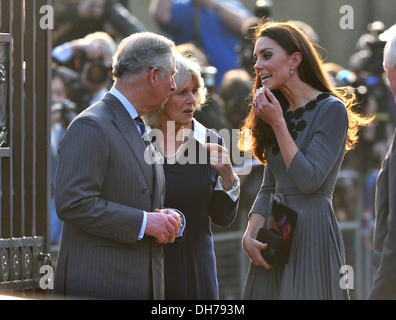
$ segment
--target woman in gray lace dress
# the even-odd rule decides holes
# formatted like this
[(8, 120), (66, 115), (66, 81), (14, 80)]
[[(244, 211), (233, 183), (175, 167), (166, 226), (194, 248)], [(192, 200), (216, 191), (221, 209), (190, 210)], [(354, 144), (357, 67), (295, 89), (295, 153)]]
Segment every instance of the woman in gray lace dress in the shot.
[[(345, 263), (343, 238), (332, 207), (332, 194), (345, 152), (356, 144), (358, 126), (370, 124), (371, 118), (362, 116), (351, 110), (356, 101), (354, 97), (332, 87), (326, 77), (318, 54), (313, 45), (301, 31), (289, 23), (269, 22), (257, 27), (254, 52), (256, 77), (253, 93), (253, 107), (244, 122), (243, 130), (252, 130), (252, 154), (265, 165), (263, 182), (250, 212), (248, 225), (242, 241), (243, 246), (251, 261), (243, 295), (243, 299), (349, 299), (348, 289), (340, 285), (341, 276), (340, 269)], [(299, 213), (288, 262), (284, 267), (273, 267), (264, 260), (262, 252), (267, 249), (267, 245), (256, 240), (258, 230), (263, 226), (270, 209), (271, 194), (277, 194), (283, 203)], [(249, 146), (241, 139), (241, 147), (246, 150)]]

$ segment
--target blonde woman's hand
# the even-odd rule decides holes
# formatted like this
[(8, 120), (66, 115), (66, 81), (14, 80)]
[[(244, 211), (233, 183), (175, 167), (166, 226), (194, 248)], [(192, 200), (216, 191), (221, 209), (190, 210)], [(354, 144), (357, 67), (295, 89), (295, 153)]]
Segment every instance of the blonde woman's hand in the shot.
[(217, 168), (218, 172), (222, 179), (222, 184), (223, 188), (227, 190), (231, 189), (234, 184), (234, 173), (232, 165), (230, 159), (229, 155), (229, 151), (224, 147), (218, 144), (214, 143), (207, 143), (205, 146), (210, 153), (210, 162), (213, 168)]

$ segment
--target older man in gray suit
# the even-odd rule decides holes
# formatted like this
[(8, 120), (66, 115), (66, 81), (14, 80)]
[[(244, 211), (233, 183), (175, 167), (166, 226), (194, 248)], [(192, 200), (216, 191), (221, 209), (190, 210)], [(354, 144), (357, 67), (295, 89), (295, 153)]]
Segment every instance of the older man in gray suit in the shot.
[[(375, 270), (372, 288), (368, 299), (396, 299), (396, 129), (391, 144), (387, 154), (384, 160), (376, 182), (376, 211), (374, 235), (374, 254), (373, 261)], [(387, 41), (384, 51), (384, 65), (388, 78), (391, 90), (396, 100), (396, 24), (385, 33)]]
[(170, 94), (176, 87), (173, 76), (176, 72), (174, 56), (174, 43), (165, 37), (149, 32), (144, 32), (131, 35), (122, 41), (113, 61), (114, 85), (101, 101), (86, 109), (72, 121), (60, 144), (55, 196), (58, 216), (63, 222), (63, 231), (55, 274), (54, 294), (75, 298), (134, 299), (162, 299), (164, 294), (162, 244), (174, 241), (181, 229), (182, 219), (178, 212), (168, 209), (162, 209), (164, 197), (164, 177), (161, 165), (146, 163), (144, 154), (146, 146), (142, 138), (144, 130), (139, 121), (144, 112), (162, 109)]

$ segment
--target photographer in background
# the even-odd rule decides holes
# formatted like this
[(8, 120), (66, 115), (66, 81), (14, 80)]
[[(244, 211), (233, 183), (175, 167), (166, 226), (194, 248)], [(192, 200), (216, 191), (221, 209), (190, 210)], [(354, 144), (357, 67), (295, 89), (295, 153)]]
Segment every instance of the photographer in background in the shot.
[(69, 68), (75, 72), (76, 76), (71, 82), (70, 95), (70, 99), (78, 105), (78, 112), (80, 112), (92, 104), (100, 100), (107, 91), (112, 82), (112, 75), (111, 71), (112, 57), (116, 49), (116, 45), (113, 39), (105, 32), (95, 32), (82, 38), (65, 43), (53, 49), (52, 56), (54, 61)]
[[(354, 88), (362, 109), (365, 113), (376, 114), (376, 118), (373, 124), (363, 129), (360, 134), (360, 142), (355, 151), (345, 158), (345, 164), (353, 168), (357, 168), (362, 174), (369, 174), (374, 170), (378, 170), (382, 161), (386, 154), (387, 146), (392, 135), (395, 124), (396, 116), (396, 106), (389, 88), (386, 83), (383, 66), (383, 52), (386, 41), (383, 37), (384, 31), (384, 24), (380, 21), (371, 22), (367, 27), (368, 32), (360, 36), (357, 45), (358, 51), (351, 56), (349, 60), (349, 70), (342, 70), (336, 74), (343, 84), (350, 85)], [(363, 162), (361, 160), (363, 156), (367, 160)]]
[(259, 21), (271, 17), (272, 5), (273, 5), (271, 0), (257, 0), (255, 3), (255, 7), (253, 11), (254, 15), (244, 21), (241, 26), (241, 32), (242, 36), (237, 46), (236, 47), (236, 51), (238, 55), (238, 67), (245, 69), (253, 78), (255, 73), (254, 66), (254, 60), (252, 59), (254, 46), (254, 28), (261, 22)]
[[(383, 54), (386, 43), (384, 24), (380, 21), (375, 21), (367, 25), (367, 32), (361, 35), (356, 45), (357, 51), (349, 59), (349, 68), (338, 71), (335, 78), (338, 82), (338, 86), (349, 85), (353, 88), (359, 102), (359, 106), (364, 113), (377, 115), (370, 126), (362, 128), (359, 134), (359, 143), (354, 151), (345, 155), (343, 170), (357, 170), (364, 179), (365, 183), (365, 198), (364, 205), (361, 215), (365, 248), (369, 250), (373, 249), (372, 235), (374, 223), (375, 201), (375, 187), (382, 161), (385, 157), (390, 143), (395, 125), (396, 115), (396, 105), (383, 68)], [(351, 208), (350, 193), (344, 192), (342, 197), (347, 199), (348, 207)], [(348, 211), (352, 213), (353, 209)]]
[(207, 55), (210, 65), (217, 69), (216, 80), (216, 89), (220, 86), (224, 73), (229, 70), (238, 68), (238, 57), (235, 50), (238, 43), (242, 36), (241, 29), (243, 22), (252, 15), (244, 6), (240, 1), (204, 0), (191, 0), (187, 1), (177, 0), (151, 0), (149, 11), (162, 30), (170, 37), (174, 40), (177, 45), (185, 43), (192, 42)]
[[(372, 287), (368, 298), (371, 300), (396, 300), (396, 289), (395, 285), (396, 275), (396, 176), (396, 131), (394, 131), (392, 136), (390, 145), (385, 158), (382, 163), (380, 172), (376, 181), (375, 213), (374, 246), (373, 264), (374, 270)], [(396, 23), (384, 33), (384, 37), (386, 44), (383, 55), (383, 66), (385, 70), (389, 86), (393, 96), (393, 99), (396, 103)]]
[(88, 34), (98, 31), (103, 31), (109, 34), (113, 39), (118, 38), (122, 38), (136, 32), (145, 31), (145, 27), (127, 8), (128, 0), (74, 0), (68, 1), (58, 0), (54, 0), (55, 17), (56, 27), (53, 32), (53, 45), (54, 47), (66, 42), (83, 37)]

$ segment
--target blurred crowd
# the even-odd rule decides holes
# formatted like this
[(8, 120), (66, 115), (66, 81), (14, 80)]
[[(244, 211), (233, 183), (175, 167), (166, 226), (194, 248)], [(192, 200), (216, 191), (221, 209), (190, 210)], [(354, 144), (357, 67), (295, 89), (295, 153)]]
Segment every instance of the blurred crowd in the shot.
[[(217, 131), (238, 129), (247, 114), (255, 75), (253, 71), (253, 44), (250, 40), (250, 27), (255, 26), (261, 19), (271, 17), (271, 1), (257, 1), (255, 10), (249, 12), (240, 1), (223, 1), (221, 12), (218, 7), (218, 1), (208, 0), (175, 1), (171, 0), (151, 0), (149, 12), (164, 34), (175, 41), (179, 51), (194, 56), (202, 66), (202, 72), (209, 95), (206, 105), (194, 117), (204, 125)], [(67, 127), (76, 115), (93, 103), (101, 99), (112, 85), (111, 65), (113, 55), (120, 40), (131, 33), (147, 30), (143, 23), (135, 16), (128, 0), (78, 0), (63, 2), (54, 0), (55, 28), (53, 33), (52, 108), (51, 144), (52, 148), (52, 182), (54, 187), (58, 143)], [(361, 36), (356, 46), (356, 53), (351, 56), (347, 67), (327, 62), (328, 74), (335, 86), (349, 85), (362, 102), (356, 107), (364, 113), (377, 114), (373, 125), (361, 131), (360, 142), (356, 149), (347, 153), (334, 195), (334, 204), (338, 220), (342, 221), (355, 220), (358, 191), (356, 181), (364, 181), (365, 195), (364, 211), (360, 217), (366, 224), (369, 234), (372, 227), (375, 179), (390, 142), (396, 118), (396, 107), (383, 71), (382, 56), (385, 41), (380, 37), (386, 28), (382, 22), (376, 21), (367, 25), (367, 32)], [(261, 183), (263, 166), (253, 161), (252, 171), (246, 175), (241, 175), (241, 196), (239, 212), (243, 215), (248, 212)], [(51, 221), (51, 240), (54, 245), (59, 244), (61, 224), (57, 217), (52, 200)], [(301, 21), (294, 21), (314, 42), (320, 43), (320, 39), (313, 28)]]

